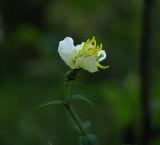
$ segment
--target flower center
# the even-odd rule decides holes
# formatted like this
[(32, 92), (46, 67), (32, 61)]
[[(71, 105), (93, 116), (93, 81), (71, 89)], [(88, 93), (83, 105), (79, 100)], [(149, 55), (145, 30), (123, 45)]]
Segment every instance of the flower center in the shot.
[(102, 44), (98, 45), (96, 45), (96, 41), (94, 35), (93, 38), (91, 40), (89, 39), (85, 42), (83, 46), (78, 55), (78, 57), (79, 57), (85, 54), (85, 55), (89, 56), (93, 55), (97, 53), (101, 50), (102, 50)]
[(100, 65), (98, 61), (102, 56), (103, 58), (104, 54), (100, 54), (98, 57), (98, 52), (99, 52), (101, 51), (103, 46), (101, 42), (100, 45), (97, 45), (96, 42), (94, 35), (93, 38), (91, 40), (89, 39), (84, 43), (82, 47), (77, 56), (73, 59), (73, 63), (76, 63), (77, 58), (82, 57), (80, 56), (84, 56), (86, 57), (91, 56), (97, 54), (96, 58), (97, 62), (97, 67), (102, 68), (100, 69), (105, 69), (109, 67), (110, 66), (102, 66), (101, 63)]

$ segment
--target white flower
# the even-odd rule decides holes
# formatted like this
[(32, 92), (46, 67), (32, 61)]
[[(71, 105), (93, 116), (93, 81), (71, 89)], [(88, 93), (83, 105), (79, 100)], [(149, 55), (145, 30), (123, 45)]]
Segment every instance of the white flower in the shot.
[(98, 45), (96, 45), (96, 41), (94, 36), (91, 41), (88, 39), (85, 43), (83, 42), (79, 45), (74, 46), (73, 38), (67, 37), (65, 39), (59, 42), (58, 50), (59, 54), (64, 61), (69, 67), (73, 69), (77, 69), (81, 68), (88, 71), (93, 73), (94, 72), (98, 71), (98, 68), (105, 69), (109, 67), (110, 66), (103, 66), (98, 63), (106, 58), (106, 53), (103, 49), (102, 51), (102, 44)]

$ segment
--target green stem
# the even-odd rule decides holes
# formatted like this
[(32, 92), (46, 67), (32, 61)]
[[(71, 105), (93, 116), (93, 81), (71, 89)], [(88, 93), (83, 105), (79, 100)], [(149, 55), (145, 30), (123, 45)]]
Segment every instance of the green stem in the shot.
[(83, 126), (82, 126), (80, 121), (78, 117), (77, 116), (77, 115), (73, 110), (70, 103), (70, 91), (69, 87), (70, 83), (71, 82), (75, 80), (77, 73), (78, 75), (79, 70), (77, 69), (73, 70), (71, 70), (68, 72), (67, 73), (65, 81), (65, 103), (64, 105), (67, 111), (70, 115), (72, 119), (79, 129), (81, 133), (81, 135), (82, 135), (86, 136), (87, 134), (84, 129)]
[(73, 110), (70, 104), (69, 103), (69, 102), (65, 104), (65, 107), (72, 119), (79, 129), (81, 133), (81, 135), (86, 136), (87, 136), (87, 134), (82, 126), (80, 121), (78, 117), (77, 116), (77, 115)]
[(65, 102), (67, 103), (69, 101), (70, 93), (69, 82), (65, 82)]

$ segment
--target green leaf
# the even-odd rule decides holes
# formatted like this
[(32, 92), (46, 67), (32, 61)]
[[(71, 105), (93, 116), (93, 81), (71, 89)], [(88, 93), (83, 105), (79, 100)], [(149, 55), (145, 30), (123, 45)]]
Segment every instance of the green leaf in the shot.
[(50, 106), (55, 105), (62, 105), (63, 103), (63, 101), (59, 100), (53, 100), (55, 101), (50, 101), (41, 105), (36, 108), (36, 109), (40, 109), (41, 108)]
[[(83, 128), (86, 132), (90, 132), (89, 131), (91, 127), (91, 123), (88, 121), (82, 123), (81, 124)], [(80, 131), (79, 126), (78, 128), (76, 124), (75, 123), (74, 128), (77, 132), (77, 133), (81, 134), (81, 129)]]
[(91, 126), (91, 122), (89, 121), (85, 121), (87, 122), (82, 123), (83, 128), (88, 132), (90, 130)]
[(94, 106), (93, 102), (84, 96), (82, 95), (73, 95), (71, 98), (71, 100), (79, 100), (83, 101), (87, 103), (92, 107), (94, 107)]
[(79, 141), (80, 145), (96, 145), (97, 139), (97, 137), (95, 135), (91, 134), (84, 136), (80, 136)]

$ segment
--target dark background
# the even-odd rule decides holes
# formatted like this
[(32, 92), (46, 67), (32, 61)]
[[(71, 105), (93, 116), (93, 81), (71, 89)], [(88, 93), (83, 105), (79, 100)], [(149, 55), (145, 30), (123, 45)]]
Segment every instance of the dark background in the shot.
[(140, 144), (160, 145), (159, 131), (160, 125), (160, 56), (160, 39), (160, 0), (155, 0), (154, 4), (147, 2), (148, 0), (81, 0), (20, 0), (1, 0), (0, 3), (0, 100), (0, 145), (47, 145), (49, 140), (55, 145), (62, 145), (66, 144), (70, 145), (77, 144), (77, 135), (71, 127), (70, 121), (62, 107), (48, 107), (37, 111), (35, 108), (39, 105), (51, 100), (63, 98), (63, 92), (64, 78), (65, 74), (69, 69), (60, 58), (57, 51), (59, 42), (67, 36), (73, 37), (76, 45), (95, 35), (98, 43), (103, 43), (104, 48), (107, 52), (107, 61), (103, 64), (109, 64), (110, 68), (106, 70), (100, 70), (99, 72), (92, 74), (85, 71), (78, 75), (76, 82), (72, 86), (72, 94), (80, 93), (88, 97), (94, 102), (96, 107), (92, 109), (84, 103), (75, 103), (75, 107), (83, 121), (91, 120), (92, 126), (92, 133), (96, 134), (99, 140), (99, 145), (108, 145), (137, 144), (143, 142)]

